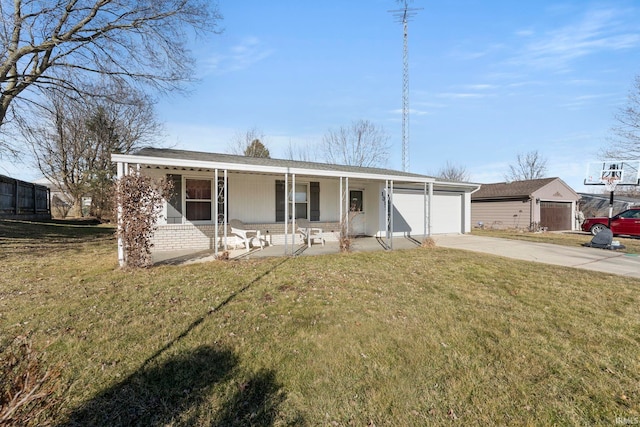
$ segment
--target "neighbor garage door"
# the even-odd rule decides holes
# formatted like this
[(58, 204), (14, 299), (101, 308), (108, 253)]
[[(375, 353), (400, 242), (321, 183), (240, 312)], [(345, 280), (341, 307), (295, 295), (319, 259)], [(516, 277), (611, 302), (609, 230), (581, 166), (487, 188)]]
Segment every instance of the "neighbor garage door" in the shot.
[(540, 207), (540, 223), (541, 227), (545, 227), (550, 231), (571, 230), (572, 221), (571, 208), (571, 203), (561, 202), (541, 202)]

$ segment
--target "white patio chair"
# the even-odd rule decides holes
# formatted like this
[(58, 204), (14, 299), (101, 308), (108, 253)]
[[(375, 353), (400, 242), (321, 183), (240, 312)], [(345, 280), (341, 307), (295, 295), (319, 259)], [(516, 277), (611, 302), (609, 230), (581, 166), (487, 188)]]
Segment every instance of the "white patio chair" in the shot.
[(325, 240), (323, 236), (323, 229), (319, 227), (312, 227), (310, 222), (306, 219), (300, 218), (295, 220), (298, 227), (298, 231), (306, 242), (309, 248), (312, 246), (312, 240), (320, 240), (323, 247), (325, 244)]
[(257, 239), (260, 245), (260, 249), (262, 250), (264, 246), (263, 243), (263, 239), (259, 230), (248, 229), (245, 224), (241, 220), (233, 219), (229, 221), (230, 228), (232, 233), (236, 238), (236, 244), (239, 239), (244, 244), (247, 252), (251, 251), (250, 250), (250, 246), (251, 242)]

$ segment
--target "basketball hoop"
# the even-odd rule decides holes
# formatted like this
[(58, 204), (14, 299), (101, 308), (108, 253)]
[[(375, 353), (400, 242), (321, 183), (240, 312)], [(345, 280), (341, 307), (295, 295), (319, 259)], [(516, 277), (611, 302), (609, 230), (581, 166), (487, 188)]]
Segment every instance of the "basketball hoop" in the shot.
[(606, 191), (610, 192), (614, 192), (617, 185), (620, 181), (620, 177), (616, 176), (603, 176), (600, 181), (605, 187)]

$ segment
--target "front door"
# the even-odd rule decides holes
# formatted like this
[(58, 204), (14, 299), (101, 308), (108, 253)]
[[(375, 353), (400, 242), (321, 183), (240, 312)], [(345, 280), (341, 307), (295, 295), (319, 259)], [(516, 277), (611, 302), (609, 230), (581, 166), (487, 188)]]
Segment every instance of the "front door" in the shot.
[(349, 222), (350, 234), (354, 236), (365, 235), (366, 226), (363, 199), (364, 191), (359, 189), (355, 190), (350, 190), (349, 193), (350, 206), (349, 211)]

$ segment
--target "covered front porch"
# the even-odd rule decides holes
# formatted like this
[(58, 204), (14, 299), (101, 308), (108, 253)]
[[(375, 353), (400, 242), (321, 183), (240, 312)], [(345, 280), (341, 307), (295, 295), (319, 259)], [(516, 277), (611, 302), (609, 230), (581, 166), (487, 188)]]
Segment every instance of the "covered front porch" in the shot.
[[(153, 263), (159, 265), (178, 265), (208, 262), (223, 257), (227, 259), (224, 253), (220, 251), (216, 254), (213, 249), (196, 251), (192, 250), (162, 251), (153, 253)], [(253, 248), (248, 252), (242, 248), (236, 249), (232, 248), (228, 249), (228, 260), (235, 261), (283, 256), (282, 247), (274, 246), (265, 246), (264, 249)], [(293, 248), (293, 256), (314, 256), (336, 254), (340, 253), (339, 241), (330, 241), (323, 245), (314, 244), (309, 246), (301, 242)], [(351, 253), (380, 251), (389, 250), (381, 238), (365, 236), (351, 238)], [(394, 250), (414, 249), (420, 247), (425, 236), (404, 237), (394, 238)]]
[(159, 179), (173, 181), (174, 194), (166, 201), (153, 240), (154, 252), (198, 251), (212, 251), (214, 256), (237, 249), (238, 239), (232, 232), (230, 222), (236, 220), (243, 222), (248, 229), (259, 230), (266, 246), (280, 251), (279, 255), (295, 255), (302, 241), (299, 222), (306, 219), (312, 227), (323, 229), (324, 242), (337, 244), (343, 237), (371, 236), (385, 249), (394, 249), (395, 240), (429, 236), (433, 233), (464, 233), (470, 229), (470, 193), (479, 187), (475, 184), (437, 181), (433, 177), (393, 170), (274, 159), (265, 159), (219, 154), (148, 148), (131, 155), (112, 155), (112, 160), (117, 163), (119, 177), (134, 171)]

